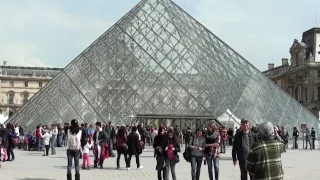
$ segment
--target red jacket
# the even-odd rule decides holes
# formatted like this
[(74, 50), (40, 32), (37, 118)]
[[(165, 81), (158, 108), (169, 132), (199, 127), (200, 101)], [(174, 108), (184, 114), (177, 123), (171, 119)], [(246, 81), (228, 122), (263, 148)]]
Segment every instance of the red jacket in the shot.
[(36, 131), (36, 137), (39, 138), (41, 137), (40, 132), (40, 128), (37, 128)]

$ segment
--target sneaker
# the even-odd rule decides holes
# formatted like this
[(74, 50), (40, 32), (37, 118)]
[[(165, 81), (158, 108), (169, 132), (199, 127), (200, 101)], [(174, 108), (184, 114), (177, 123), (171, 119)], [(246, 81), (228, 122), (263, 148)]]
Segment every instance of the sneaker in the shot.
[(128, 171), (130, 171), (130, 168), (127, 168)]
[(143, 166), (140, 166), (138, 169), (138, 170), (143, 169)]

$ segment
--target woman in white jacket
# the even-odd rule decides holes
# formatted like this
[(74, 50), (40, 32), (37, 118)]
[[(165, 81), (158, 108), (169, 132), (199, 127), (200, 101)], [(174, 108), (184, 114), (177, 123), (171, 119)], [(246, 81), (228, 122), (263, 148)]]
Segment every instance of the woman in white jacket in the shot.
[(45, 154), (42, 156), (48, 156), (50, 145), (50, 139), (52, 135), (51, 135), (47, 129), (45, 131), (44, 129), (44, 134), (40, 136), (42, 137), (40, 138), (43, 138), (43, 143), (45, 147)]

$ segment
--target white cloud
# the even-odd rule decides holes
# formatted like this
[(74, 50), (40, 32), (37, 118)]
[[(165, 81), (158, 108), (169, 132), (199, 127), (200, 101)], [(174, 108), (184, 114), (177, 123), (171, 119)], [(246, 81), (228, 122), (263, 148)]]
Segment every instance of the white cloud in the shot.
[(22, 41), (18, 41), (20, 42), (10, 44), (0, 45), (0, 59), (4, 61), (6, 61), (9, 63), (6, 65), (28, 66), (49, 66), (49, 65), (42, 62), (36, 55), (37, 49), (35, 45), (31, 43)]

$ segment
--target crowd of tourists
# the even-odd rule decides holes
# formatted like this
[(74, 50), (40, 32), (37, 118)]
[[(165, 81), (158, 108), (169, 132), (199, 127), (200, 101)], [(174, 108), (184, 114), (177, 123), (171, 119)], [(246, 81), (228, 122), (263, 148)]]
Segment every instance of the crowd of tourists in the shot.
[[(116, 167), (121, 170), (120, 161), (122, 155), (124, 156), (124, 169), (131, 170), (131, 157), (135, 156), (137, 169), (144, 169), (140, 162), (140, 156), (146, 145), (152, 145), (154, 149), (155, 164), (157, 172), (158, 180), (169, 180), (170, 171), (173, 180), (177, 180), (175, 167), (180, 161), (179, 153), (184, 149), (183, 158), (191, 164), (191, 174), (192, 180), (199, 180), (202, 164), (207, 165), (209, 180), (219, 180), (219, 161), (221, 153), (226, 153), (226, 146), (232, 146), (232, 157), (234, 166), (239, 165), (241, 176), (241, 180), (254, 179), (283, 179), (283, 172), (281, 162), (281, 153), (285, 152), (288, 147), (289, 134), (285, 127), (277, 127), (269, 122), (262, 123), (257, 127), (252, 127), (248, 120), (242, 119), (240, 127), (236, 129), (221, 127), (214, 123), (210, 123), (205, 127), (201, 127), (195, 131), (190, 128), (182, 130), (177, 126), (174, 128), (169, 128), (165, 126), (161, 126), (157, 129), (152, 127), (145, 127), (141, 124), (137, 126), (114, 126), (111, 122), (104, 124), (98, 122), (93, 125), (83, 124), (79, 125), (78, 120), (74, 119), (63, 127), (56, 125), (47, 126), (45, 125), (38, 125), (34, 132), (29, 132), (25, 135), (22, 126), (16, 125), (8, 124), (0, 129), (0, 140), (1, 158), (2, 162), (15, 160), (14, 149), (19, 141), (23, 137), (27, 140), (26, 149), (29, 150), (43, 151), (43, 156), (49, 156), (49, 151), (51, 148), (51, 156), (56, 154), (55, 147), (67, 147), (67, 179), (72, 180), (71, 170), (73, 160), (75, 168), (75, 180), (80, 180), (80, 168), (85, 169), (91, 169), (90, 151), (94, 153), (93, 168), (103, 168), (104, 160), (110, 157), (115, 157), (114, 148), (117, 152)], [(306, 129), (306, 138), (310, 148), (314, 148), (315, 133), (313, 127), (310, 131)], [(292, 136), (296, 144), (299, 136), (298, 128), (294, 128)], [(83, 159), (82, 165), (78, 162)], [(294, 144), (293, 149), (298, 147)]]

